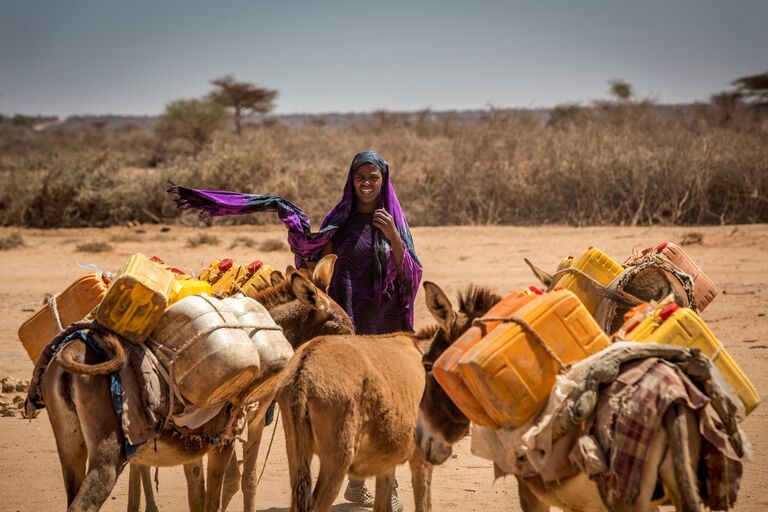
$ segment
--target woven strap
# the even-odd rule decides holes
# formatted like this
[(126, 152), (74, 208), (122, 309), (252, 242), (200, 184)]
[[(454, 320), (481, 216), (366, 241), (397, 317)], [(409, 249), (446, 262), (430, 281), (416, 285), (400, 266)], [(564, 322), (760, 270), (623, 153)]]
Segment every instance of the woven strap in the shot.
[(482, 317), (473, 321), (473, 326), (479, 327), (483, 331), (483, 335), (488, 334), (484, 324), (487, 322), (514, 323), (518, 325), (532, 337), (542, 348), (559, 366), (561, 373), (567, 370), (569, 366), (564, 364), (556, 354), (552, 350), (545, 341), (533, 328), (530, 324), (521, 318), (513, 316), (507, 317)]

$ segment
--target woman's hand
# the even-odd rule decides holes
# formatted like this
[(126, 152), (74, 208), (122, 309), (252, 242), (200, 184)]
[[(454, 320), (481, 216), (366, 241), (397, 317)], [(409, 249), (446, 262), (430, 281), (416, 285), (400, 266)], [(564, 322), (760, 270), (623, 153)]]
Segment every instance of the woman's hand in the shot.
[(385, 209), (381, 208), (374, 211), (373, 218), (373, 225), (380, 230), (390, 243), (392, 246), (399, 242), (401, 243), (399, 231), (398, 231), (393, 217)]

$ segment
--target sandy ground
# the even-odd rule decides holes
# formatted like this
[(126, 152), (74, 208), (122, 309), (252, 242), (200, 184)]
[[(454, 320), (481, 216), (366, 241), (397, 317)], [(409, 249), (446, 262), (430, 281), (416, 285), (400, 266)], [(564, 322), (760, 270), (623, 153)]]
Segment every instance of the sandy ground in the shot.
[[(282, 268), (292, 260), (288, 250), (266, 253), (258, 249), (258, 243), (267, 238), (282, 239), (285, 232), (277, 227), (212, 228), (203, 231), (218, 237), (219, 243), (187, 248), (187, 239), (204, 230), (174, 226), (164, 233), (159, 225), (122, 228), (42, 231), (22, 230), (25, 246), (0, 252), (0, 305), (0, 376), (30, 378), (32, 365), (17, 338), (17, 327), (40, 306), (45, 294), (59, 292), (83, 272), (77, 262), (92, 263), (114, 272), (134, 251), (159, 256), (180, 267), (198, 270), (203, 263), (224, 255), (243, 261), (259, 258)], [(545, 268), (553, 268), (561, 257), (579, 252), (590, 245), (598, 246), (617, 259), (626, 257), (633, 249), (665, 240), (679, 240), (688, 228), (599, 228), (577, 229), (562, 227), (513, 228), (507, 227), (414, 228), (414, 239), (426, 270), (424, 277), (444, 287), (451, 296), (470, 283), (488, 286), (501, 293), (534, 283), (521, 258), (529, 257)], [(764, 401), (768, 392), (768, 302), (760, 290), (768, 289), (768, 226), (728, 226), (695, 229), (704, 235), (703, 242), (686, 250), (721, 287), (722, 293), (702, 316), (751, 378)], [(52, 431), (44, 413), (38, 419), (0, 418), (0, 510), (17, 511), (63, 509), (65, 498)], [(432, 493), (435, 510), (481, 510), (485, 512), (519, 510), (513, 479), (493, 481), (491, 464), (470, 454), (468, 437), (456, 447), (455, 456), (435, 471)], [(757, 408), (743, 425), (754, 447), (754, 459), (746, 466), (737, 510), (762, 511), (768, 504), (768, 407)], [(272, 451), (258, 494), (261, 510), (284, 511), (289, 506), (287, 466), (282, 431), (278, 426)], [(158, 501), (161, 511), (187, 510), (182, 468), (161, 468)], [(124, 473), (103, 510), (126, 510), (127, 477)], [(407, 466), (399, 468), (400, 493), (407, 510), (414, 510)], [(94, 253), (77, 251), (78, 244), (101, 240), (113, 246), (110, 252)], [(430, 322), (421, 291), (417, 300), (417, 325)], [(256, 240), (256, 247), (230, 247), (240, 236)], [(358, 510), (339, 497), (335, 510)], [(242, 510), (241, 497), (237, 495), (230, 510)], [(273, 427), (267, 428), (265, 436), (268, 441)], [(0, 237), (12, 231), (0, 228)]]

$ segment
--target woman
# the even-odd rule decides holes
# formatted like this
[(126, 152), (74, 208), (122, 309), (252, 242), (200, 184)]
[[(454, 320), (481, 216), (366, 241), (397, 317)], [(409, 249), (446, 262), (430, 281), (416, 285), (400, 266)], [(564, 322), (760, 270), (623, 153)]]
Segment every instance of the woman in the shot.
[[(288, 241), (296, 257), (297, 266), (311, 266), (324, 254), (335, 253), (338, 257), (328, 293), (349, 315), (358, 334), (380, 334), (399, 331), (413, 331), (414, 302), (423, 271), (414, 247), (409, 227), (390, 180), (389, 165), (379, 154), (373, 151), (364, 151), (357, 154), (351, 163), (341, 201), (326, 215), (319, 232), (313, 233), (307, 216), (299, 207), (278, 196), (251, 195), (220, 191), (196, 190), (175, 186), (168, 191), (177, 195), (177, 204), (182, 208), (197, 208), (206, 215), (231, 215), (274, 210), (288, 227)], [(372, 507), (373, 497), (362, 482), (351, 480), (344, 496), (348, 500)], [(403, 509), (393, 490), (393, 511)]]

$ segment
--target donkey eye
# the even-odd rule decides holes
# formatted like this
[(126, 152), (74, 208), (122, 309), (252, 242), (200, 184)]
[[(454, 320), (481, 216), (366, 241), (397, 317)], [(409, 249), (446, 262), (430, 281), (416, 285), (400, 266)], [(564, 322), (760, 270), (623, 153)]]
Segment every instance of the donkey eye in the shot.
[(433, 367), (433, 363), (429, 361), (422, 361), (422, 364), (424, 368), (427, 373), (431, 372)]

